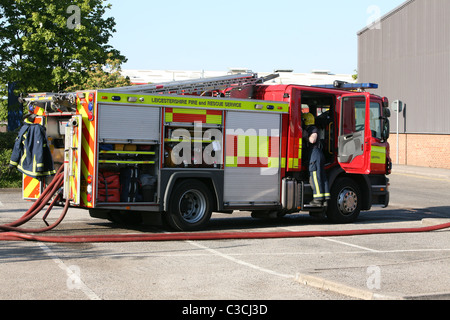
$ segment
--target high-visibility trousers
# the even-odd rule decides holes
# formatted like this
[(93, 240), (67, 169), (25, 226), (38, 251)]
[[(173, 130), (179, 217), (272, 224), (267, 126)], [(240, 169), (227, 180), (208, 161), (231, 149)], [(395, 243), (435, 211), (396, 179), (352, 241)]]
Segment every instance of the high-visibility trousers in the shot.
[(324, 165), (325, 165), (325, 158), (321, 150), (315, 147), (311, 152), (309, 167), (310, 174), (311, 184), (313, 191), (313, 196), (314, 200), (322, 201), (330, 199), (330, 193), (328, 180), (326, 176)]

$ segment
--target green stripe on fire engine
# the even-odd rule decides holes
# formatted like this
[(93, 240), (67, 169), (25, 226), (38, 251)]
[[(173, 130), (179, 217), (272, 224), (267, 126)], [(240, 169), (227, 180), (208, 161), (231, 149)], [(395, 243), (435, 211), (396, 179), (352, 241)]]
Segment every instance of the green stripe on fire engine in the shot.
[(97, 96), (98, 98), (98, 103), (131, 104), (147, 106), (181, 107), (186, 108), (205, 108), (225, 110), (237, 110), (280, 113), (289, 113), (289, 104), (284, 102), (236, 99), (212, 98), (200, 98), (193, 96), (161, 95), (142, 95), (105, 92), (99, 91)]

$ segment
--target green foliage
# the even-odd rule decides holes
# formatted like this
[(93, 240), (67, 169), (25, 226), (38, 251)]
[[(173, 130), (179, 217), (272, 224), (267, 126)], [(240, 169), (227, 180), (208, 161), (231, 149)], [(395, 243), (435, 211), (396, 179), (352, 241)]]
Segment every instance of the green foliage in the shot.
[(106, 65), (95, 64), (91, 66), (90, 70), (86, 73), (86, 77), (83, 79), (82, 83), (71, 86), (65, 89), (68, 92), (73, 92), (79, 90), (95, 90), (107, 88), (119, 87), (126, 86), (130, 86), (131, 82), (129, 78), (126, 78), (121, 75), (120, 60), (116, 59), (114, 60), (111, 54), (110, 59), (107, 60)]
[(127, 59), (107, 43), (115, 30), (115, 23), (114, 18), (103, 18), (104, 14), (111, 5), (104, 5), (102, 0), (0, 0), (0, 84), (20, 80), (20, 91), (25, 92), (56, 92), (63, 91), (68, 87), (82, 83), (93, 64), (104, 65), (110, 57), (123, 63)]
[[(111, 5), (105, 4), (105, 0), (0, 0), (0, 122), (7, 119), (7, 100), (2, 98), (7, 95), (7, 82), (18, 82), (19, 86), (15, 93), (52, 92), (67, 91), (67, 88), (94, 88), (129, 85), (129, 81), (119, 75), (120, 65), (127, 60), (119, 51), (107, 44), (115, 31), (115, 18), (104, 18), (106, 11)], [(21, 187), (21, 174), (15, 169), (9, 173), (9, 160), (17, 133), (0, 133), (0, 187)], [(109, 66), (110, 72), (103, 71), (105, 66)]]
[(22, 180), (22, 174), (18, 170), (14, 168), (10, 171), (9, 164), (15, 140), (17, 136), (17, 132), (7, 132), (5, 133), (0, 133), (0, 188), (20, 188)]
[[(7, 111), (8, 103), (6, 98), (7, 96), (7, 86), (5, 85), (0, 84), (0, 121), (5, 121), (7, 120), (8, 110)], [(5, 100), (4, 98), (5, 96)]]

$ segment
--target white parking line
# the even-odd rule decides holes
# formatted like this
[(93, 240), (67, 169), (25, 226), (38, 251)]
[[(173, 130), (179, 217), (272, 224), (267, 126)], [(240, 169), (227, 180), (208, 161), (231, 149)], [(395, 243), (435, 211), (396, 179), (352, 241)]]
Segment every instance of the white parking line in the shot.
[(361, 246), (349, 243), (342, 241), (338, 241), (340, 240), (333, 239), (326, 237), (320, 237), (318, 238), (324, 240), (328, 241), (333, 242), (344, 245), (348, 246), (353, 247), (367, 251), (374, 252), (379, 252), (381, 251), (377, 250)]
[(72, 267), (68, 267), (60, 258), (56, 256), (50, 248), (43, 243), (39, 243), (39, 245), (44, 252), (64, 271), (65, 271), (68, 277), (67, 282), (68, 283), (72, 281), (74, 282), (74, 288), (81, 290), (90, 300), (101, 300), (99, 296), (92, 290), (81, 280), (80, 275), (75, 273)]
[(247, 267), (266, 273), (284, 278), (291, 279), (306, 286), (318, 289), (324, 291), (332, 292), (344, 295), (358, 299), (370, 300), (371, 299), (385, 299), (386, 296), (379, 295), (367, 290), (360, 289), (346, 285), (342, 283), (330, 281), (319, 277), (302, 274), (297, 272), (295, 276), (284, 274), (246, 262), (203, 245), (195, 241), (187, 240), (186, 242), (194, 246), (205, 250), (213, 254)]
[(205, 250), (213, 254), (229, 260), (234, 262), (257, 270), (262, 272), (281, 277), (286, 278), (294, 279), (295, 277), (296, 276), (285, 274), (279, 273), (275, 271), (261, 267), (258, 266), (244, 261), (218, 251), (203, 245), (197, 242), (189, 240), (185, 241), (192, 245)]

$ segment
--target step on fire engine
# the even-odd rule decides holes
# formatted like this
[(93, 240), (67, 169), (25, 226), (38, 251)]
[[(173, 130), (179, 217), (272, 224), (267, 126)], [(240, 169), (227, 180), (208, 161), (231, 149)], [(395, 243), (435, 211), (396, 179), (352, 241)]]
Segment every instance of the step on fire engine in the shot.
[[(70, 201), (70, 206), (88, 209), (91, 216), (113, 220), (144, 219), (159, 214), (164, 221), (177, 230), (191, 230), (204, 228), (214, 212), (249, 211), (254, 217), (279, 216), (308, 211), (311, 215), (324, 214), (335, 223), (347, 223), (355, 221), (362, 210), (370, 210), (373, 205), (387, 206), (389, 201), (388, 178), (391, 168), (388, 139), (389, 131), (388, 99), (365, 92), (376, 84), (350, 84), (338, 82), (325, 86), (267, 85), (263, 83), (278, 76), (259, 77), (254, 73), (214, 78), (182, 81), (62, 94), (32, 94), (24, 99), (35, 123), (45, 126), (55, 169), (64, 166), (63, 198)], [(321, 206), (310, 206), (313, 196), (309, 175), (302, 113), (310, 113), (314, 115), (326, 161), (326, 171), (332, 198)], [(52, 178), (33, 178), (23, 175), (23, 198), (37, 199)]]

